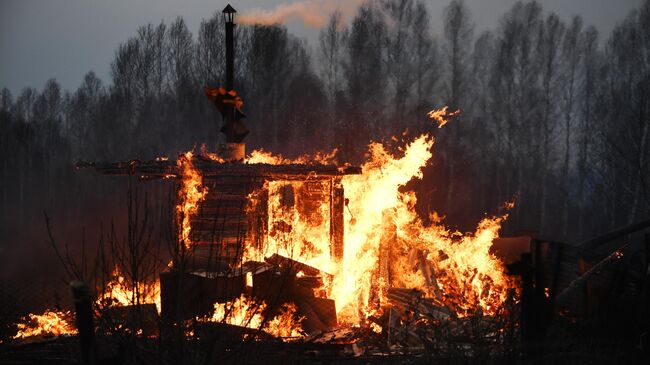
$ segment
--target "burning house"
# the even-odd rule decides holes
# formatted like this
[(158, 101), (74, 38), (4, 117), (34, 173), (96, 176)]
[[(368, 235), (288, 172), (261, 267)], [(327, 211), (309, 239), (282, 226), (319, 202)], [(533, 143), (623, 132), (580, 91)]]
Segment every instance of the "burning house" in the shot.
[[(298, 303), (298, 315), (305, 317), (306, 330), (324, 330), (337, 324), (335, 302), (318, 290), (331, 275), (300, 261), (316, 258), (322, 262), (341, 262), (344, 250), (344, 217), (345, 201), (342, 177), (361, 173), (361, 168), (330, 164), (327, 155), (317, 160), (300, 159), (295, 161), (283, 160), (258, 150), (246, 159), (243, 140), (249, 131), (243, 123), (242, 101), (234, 89), (234, 9), (229, 5), (223, 10), (226, 32), (226, 86), (217, 89), (206, 87), (204, 92), (221, 113), (224, 123), (220, 130), (227, 138), (215, 154), (203, 148), (198, 153), (188, 152), (180, 155), (176, 161), (164, 159), (110, 163), (79, 163), (77, 167), (92, 167), (108, 175), (135, 175), (146, 180), (162, 178), (176, 180), (178, 184), (176, 223), (179, 243), (177, 259), (170, 264), (170, 271), (161, 274), (162, 315), (177, 320), (212, 314), (215, 304), (234, 300), (247, 293), (267, 302), (274, 301), (276, 309), (286, 303)], [(290, 289), (279, 278), (289, 276), (291, 281)], [(281, 294), (277, 288), (284, 286)]]
[[(513, 279), (506, 275), (504, 265), (488, 250), (505, 216), (484, 219), (475, 235), (460, 238), (437, 223), (426, 227), (414, 211), (415, 195), (398, 191), (399, 187), (421, 174), (421, 169), (431, 156), (432, 138), (424, 134), (406, 146), (404, 158), (393, 157), (379, 144), (370, 144), (371, 161), (360, 167), (333, 164), (329, 155), (289, 160), (256, 150), (247, 157), (243, 141), (248, 132), (244, 122), (243, 103), (234, 88), (234, 10), (229, 4), (224, 10), (226, 42), (226, 86), (219, 88), (205, 88), (205, 93), (223, 116), (222, 132), (227, 140), (215, 153), (202, 149), (181, 154), (176, 161), (164, 159), (110, 163), (80, 163), (78, 167), (92, 167), (108, 175), (136, 175), (143, 179), (170, 178), (177, 181), (176, 225), (179, 241), (175, 258), (160, 276), (162, 317), (176, 321), (211, 315), (220, 305), (251, 300), (264, 303), (264, 317), (273, 318), (289, 305), (306, 335), (326, 331), (339, 324), (368, 326), (379, 333), (397, 325), (396, 318), (430, 321), (468, 316), (478, 312), (497, 316), (509, 311), (505, 306), (515, 295)], [(449, 112), (444, 108), (429, 115), (441, 127), (459, 112)], [(395, 309), (387, 309), (390, 302)]]

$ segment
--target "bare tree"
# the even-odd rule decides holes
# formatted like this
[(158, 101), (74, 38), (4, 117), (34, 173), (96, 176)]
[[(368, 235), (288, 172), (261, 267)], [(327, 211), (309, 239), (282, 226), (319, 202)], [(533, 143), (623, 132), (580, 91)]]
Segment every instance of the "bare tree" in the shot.
[(193, 59), (193, 52), (194, 46), (192, 36), (188, 29), (186, 24), (182, 18), (178, 17), (170, 26), (167, 32), (168, 52), (168, 56), (169, 80), (171, 91), (182, 104), (190, 89), (194, 88), (197, 86), (194, 80)]
[(335, 108), (334, 102), (338, 91), (344, 88), (344, 81), (341, 77), (341, 68), (343, 48), (347, 37), (347, 32), (342, 22), (342, 15), (340, 11), (336, 11), (330, 15), (327, 26), (321, 30), (319, 34), (319, 41), (320, 63), (319, 74), (324, 83), (324, 87), (331, 105)]
[[(452, 0), (445, 10), (444, 27), (444, 41), (443, 48), (446, 58), (445, 66), (447, 70), (447, 78), (445, 82), (445, 103), (451, 110), (464, 109), (470, 105), (466, 99), (470, 50), (473, 40), (473, 24), (470, 18), (469, 11), (463, 0)], [(457, 180), (456, 171), (458, 159), (462, 157), (461, 136), (463, 132), (464, 117), (461, 117), (443, 131), (445, 164), (447, 168), (447, 176), (446, 211), (450, 212), (454, 204), (455, 185)]]
[(587, 203), (586, 184), (590, 177), (590, 165), (595, 164), (593, 153), (593, 139), (597, 134), (594, 130), (595, 108), (597, 103), (598, 93), (597, 86), (598, 82), (597, 77), (597, 73), (601, 63), (601, 56), (598, 46), (598, 32), (593, 26), (586, 29), (583, 35), (582, 46), (581, 51), (583, 55), (580, 65), (580, 78), (582, 82), (580, 86), (581, 91), (580, 106), (580, 126), (578, 130), (578, 149), (576, 165), (578, 180), (577, 189), (577, 210), (578, 214), (577, 225), (577, 236), (584, 239), (585, 229), (585, 212), (587, 208)]
[(195, 64), (194, 68), (196, 71), (198, 80), (208, 85), (218, 86), (222, 85), (223, 73), (225, 62), (224, 50), (225, 44), (222, 15), (215, 13), (210, 19), (202, 21), (200, 25), (197, 38)]
[(572, 154), (571, 147), (573, 140), (571, 135), (573, 122), (577, 104), (576, 100), (579, 96), (577, 96), (579, 80), (578, 81), (579, 74), (578, 70), (582, 56), (581, 47), (580, 43), (582, 39), (582, 19), (579, 17), (574, 17), (570, 26), (566, 31), (562, 45), (563, 70), (562, 75), (562, 91), (563, 89), (562, 107), (564, 115), (564, 157), (562, 169), (561, 178), (564, 182), (564, 196), (562, 209), (563, 213), (561, 230), (564, 237), (568, 236), (568, 231), (570, 216), (570, 206), (569, 202), (571, 196), (570, 167)]
[(557, 93), (555, 89), (559, 72), (558, 68), (561, 43), (564, 32), (564, 26), (555, 14), (550, 14), (546, 19), (543, 25), (539, 42), (538, 59), (541, 63), (541, 94), (543, 102), (541, 113), (541, 122), (537, 131), (541, 139), (541, 159), (539, 168), (541, 175), (540, 192), (539, 196), (540, 218), (538, 226), (542, 233), (547, 228), (548, 188), (553, 163), (554, 145), (553, 141), (556, 131), (556, 115), (555, 101)]
[(344, 75), (348, 85), (347, 93), (352, 107), (350, 118), (357, 121), (362, 130), (368, 130), (369, 123), (374, 123), (376, 127), (381, 125), (381, 116), (384, 106), (386, 84), (384, 59), (386, 28), (381, 11), (372, 3), (364, 3), (359, 9), (357, 14), (352, 22), (347, 45), (346, 60), (344, 64)]
[(423, 2), (418, 1), (415, 5), (415, 17), (412, 24), (413, 37), (411, 44), (414, 53), (413, 57), (415, 78), (414, 85), (415, 103), (414, 110), (416, 118), (426, 113), (429, 109), (436, 94), (436, 86), (439, 80), (441, 72), (440, 69), (441, 63), (436, 40), (433, 36), (429, 21), (429, 15)]

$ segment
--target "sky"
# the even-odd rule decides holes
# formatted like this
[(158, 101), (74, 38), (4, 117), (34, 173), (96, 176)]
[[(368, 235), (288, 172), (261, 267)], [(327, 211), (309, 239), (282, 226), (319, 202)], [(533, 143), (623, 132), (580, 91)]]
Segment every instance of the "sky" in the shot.
[[(7, 87), (15, 97), (26, 86), (41, 89), (48, 79), (55, 77), (65, 90), (73, 90), (78, 87), (86, 73), (92, 70), (107, 84), (110, 79), (110, 63), (118, 46), (136, 33), (137, 28), (148, 23), (158, 24), (162, 21), (168, 24), (179, 16), (183, 17), (192, 33), (196, 34), (201, 21), (222, 10), (227, 1), (201, 0), (112, 0), (108, 1), (92, 0), (0, 0), (0, 88)], [(240, 15), (265, 16), (269, 11), (278, 10), (273, 15), (286, 15), (284, 19), (290, 32), (315, 46), (318, 32), (314, 25), (320, 22), (314, 16), (322, 18), (335, 8), (342, 8), (344, 13), (352, 14), (360, 0), (230, 0)], [(574, 15), (582, 15), (585, 25), (595, 25), (604, 37), (632, 10), (640, 6), (643, 0), (539, 0), (544, 10), (557, 12), (563, 20), (567, 21)], [(513, 0), (465, 0), (476, 26), (476, 32), (496, 28), (500, 17), (517, 1)], [(430, 12), (434, 32), (440, 34), (442, 29), (441, 21), (443, 10), (450, 0), (424, 0)], [(306, 15), (308, 24), (291, 15), (297, 13)]]

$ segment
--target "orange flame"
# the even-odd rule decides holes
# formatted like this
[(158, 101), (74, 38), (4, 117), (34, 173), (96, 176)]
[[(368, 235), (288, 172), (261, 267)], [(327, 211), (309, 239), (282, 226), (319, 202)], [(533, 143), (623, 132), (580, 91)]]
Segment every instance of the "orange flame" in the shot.
[(302, 155), (294, 159), (286, 158), (279, 154), (274, 154), (262, 149), (255, 150), (246, 158), (246, 163), (253, 164), (270, 164), (274, 165), (285, 164), (312, 164), (316, 163), (323, 164), (336, 164), (336, 159), (337, 149), (334, 149), (331, 153), (318, 152), (312, 156), (308, 155)]
[(179, 201), (176, 207), (177, 216), (180, 220), (179, 227), (179, 241), (184, 243), (186, 249), (191, 248), (191, 242), (190, 238), (191, 226), (190, 221), (193, 216), (197, 214), (200, 202), (204, 200), (208, 191), (206, 187), (202, 185), (202, 176), (199, 170), (194, 165), (192, 161), (193, 156), (193, 152), (189, 151), (180, 155), (177, 162), (180, 172), (180, 186), (178, 194)]
[(140, 304), (155, 304), (159, 314), (161, 309), (160, 292), (160, 282), (157, 280), (150, 284), (140, 283), (135, 283), (135, 288), (133, 283), (129, 283), (124, 277), (116, 265), (111, 276), (111, 280), (106, 284), (105, 289), (101, 296), (97, 298), (96, 303), (99, 307), (126, 306)]
[(301, 337), (303, 332), (301, 323), (304, 318), (297, 318), (296, 313), (296, 306), (292, 303), (284, 304), (280, 309), (279, 314), (265, 322), (263, 314), (267, 307), (266, 303), (247, 298), (243, 293), (241, 296), (233, 301), (225, 303), (214, 303), (214, 314), (208, 320), (212, 322), (216, 322), (256, 329), (260, 328), (264, 331), (274, 336), (282, 338), (293, 337)]
[(302, 337), (303, 330), (301, 324), (304, 317), (297, 318), (296, 314), (297, 308), (295, 304), (291, 303), (286, 303), (280, 309), (280, 313), (269, 321), (265, 327), (264, 331), (274, 336), (282, 338), (295, 338)]
[(22, 339), (39, 335), (50, 336), (73, 335), (77, 333), (77, 330), (70, 322), (72, 315), (69, 311), (68, 312), (48, 310), (41, 314), (30, 314), (22, 319), (23, 322), (17, 324), (18, 332), (12, 339)]
[[(317, 189), (317, 191), (327, 191), (323, 182), (281, 181), (271, 181), (266, 183), (264, 187), (268, 192), (268, 205), (267, 210), (269, 223), (265, 246), (261, 249), (252, 246), (247, 248), (245, 252), (245, 259), (255, 261), (263, 261), (264, 257), (277, 254), (294, 259), (327, 272), (334, 268), (330, 258), (330, 248), (329, 244), (330, 236), (329, 228), (330, 220), (330, 208), (328, 200), (322, 199), (317, 206), (311, 206), (309, 212), (298, 208), (308, 203), (301, 201), (305, 194), (298, 194), (309, 189)], [(290, 205), (286, 200), (293, 200)], [(291, 195), (290, 199), (285, 195)]]
[(457, 117), (460, 113), (460, 109), (452, 112), (447, 112), (448, 108), (447, 106), (442, 107), (442, 108), (429, 111), (428, 114), (429, 118), (436, 121), (438, 124), (438, 128), (441, 128), (449, 122), (450, 118)]

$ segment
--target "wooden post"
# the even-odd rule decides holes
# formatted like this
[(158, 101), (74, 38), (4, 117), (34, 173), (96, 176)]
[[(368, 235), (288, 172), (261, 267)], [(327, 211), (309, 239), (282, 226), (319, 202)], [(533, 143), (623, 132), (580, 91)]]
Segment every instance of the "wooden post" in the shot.
[(640, 316), (642, 329), (646, 331), (650, 330), (650, 290), (649, 286), (650, 272), (650, 233), (645, 233), (644, 237), (645, 255), (645, 270), (642, 283), (642, 292), (641, 305)]
[(646, 232), (643, 242), (645, 247), (645, 259), (646, 275), (648, 274), (647, 269), (650, 268), (650, 233)]
[(88, 287), (86, 284), (80, 281), (72, 281), (70, 285), (74, 301), (76, 318), (75, 322), (78, 330), (78, 336), (80, 343), (82, 359), (82, 364), (92, 365), (96, 363), (95, 358), (94, 343), (93, 345), (94, 330), (92, 308), (91, 300)]
[(382, 234), (379, 246), (379, 277), (382, 278), (386, 286), (390, 288), (392, 274), (391, 269), (391, 254), (397, 241), (397, 229), (394, 223), (395, 218), (393, 210), (384, 210), (382, 213)]
[(330, 244), (331, 256), (336, 262), (340, 262), (343, 258), (344, 252), (344, 233), (345, 229), (344, 214), (345, 204), (344, 191), (340, 177), (335, 177), (331, 179), (330, 190)]

